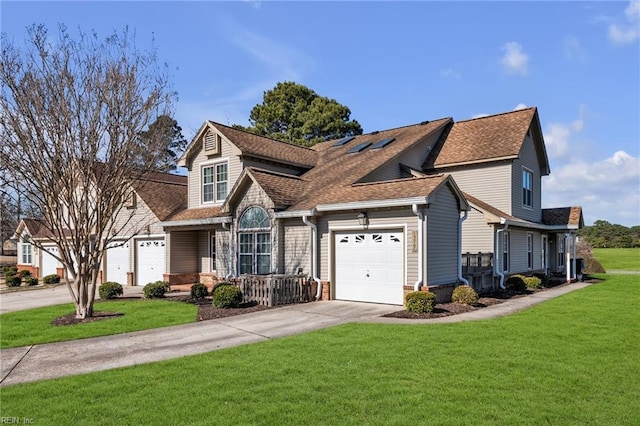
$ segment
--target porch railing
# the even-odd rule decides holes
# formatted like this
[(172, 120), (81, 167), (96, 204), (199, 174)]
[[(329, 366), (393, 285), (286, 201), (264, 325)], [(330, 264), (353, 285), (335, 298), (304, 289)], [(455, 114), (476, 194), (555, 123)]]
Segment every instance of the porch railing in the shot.
[(495, 290), (495, 280), (493, 276), (493, 253), (485, 253), (480, 252), (476, 253), (462, 253), (462, 274), (469, 282), (470, 286), (476, 290), (479, 294), (488, 293)]
[(231, 281), (241, 289), (243, 296), (243, 303), (253, 302), (267, 306), (275, 306), (308, 302), (314, 299), (316, 282), (309, 282), (308, 277), (304, 275), (243, 275)]

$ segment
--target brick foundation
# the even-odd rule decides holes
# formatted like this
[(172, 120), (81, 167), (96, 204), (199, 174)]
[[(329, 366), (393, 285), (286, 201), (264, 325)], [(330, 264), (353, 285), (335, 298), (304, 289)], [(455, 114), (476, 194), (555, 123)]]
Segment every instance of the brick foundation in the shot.
[(188, 284), (193, 284), (199, 282), (199, 273), (177, 273), (163, 274), (163, 280), (171, 285)]

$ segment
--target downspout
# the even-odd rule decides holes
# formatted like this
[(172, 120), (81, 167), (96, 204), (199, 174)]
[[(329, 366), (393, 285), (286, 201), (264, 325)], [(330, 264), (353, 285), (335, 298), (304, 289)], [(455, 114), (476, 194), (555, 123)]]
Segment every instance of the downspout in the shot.
[(501, 233), (507, 230), (508, 226), (505, 219), (501, 218), (499, 222), (505, 226), (501, 229), (496, 230), (496, 236), (494, 244), (495, 247), (494, 252), (494, 273), (501, 278), (500, 279), (499, 285), (501, 289), (505, 290), (506, 288), (504, 284), (504, 273), (499, 269), (500, 263), (498, 260), (500, 257), (498, 253), (500, 238)]
[(424, 276), (423, 278), (424, 271), (423, 262), (424, 264), (423, 253), (424, 239), (423, 235), (424, 227), (423, 223), (424, 221), (424, 214), (423, 210), (418, 207), (418, 204), (412, 204), (412, 211), (418, 218), (418, 237), (418, 280), (414, 284), (414, 291), (419, 291), (424, 282)]
[[(311, 261), (311, 268), (312, 278), (317, 284), (317, 290), (315, 300), (320, 300), (322, 293), (322, 285), (321, 281), (318, 277), (317, 270), (317, 227), (315, 224), (308, 220), (308, 218), (305, 214), (302, 218), (303, 223), (311, 228), (312, 232)], [(313, 210), (312, 213), (313, 216)]]
[(461, 253), (462, 247), (462, 224), (466, 219), (468, 215), (468, 211), (466, 209), (459, 218), (458, 225), (458, 280), (464, 283), (464, 285), (469, 286), (469, 282), (463, 277), (462, 272), (462, 251)]

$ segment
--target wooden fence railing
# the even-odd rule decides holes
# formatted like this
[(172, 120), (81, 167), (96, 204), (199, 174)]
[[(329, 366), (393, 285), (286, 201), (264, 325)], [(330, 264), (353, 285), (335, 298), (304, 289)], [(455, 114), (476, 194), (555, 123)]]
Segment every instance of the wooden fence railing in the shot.
[(493, 253), (485, 253), (480, 252), (476, 253), (462, 253), (462, 275), (468, 280), (470, 285), (480, 294), (487, 293), (495, 290), (495, 286), (496, 282), (493, 275)]
[(243, 303), (254, 302), (267, 306), (275, 306), (308, 302), (313, 300), (318, 285), (314, 282), (309, 282), (308, 277), (301, 275), (244, 275), (232, 281), (241, 291), (243, 295)]

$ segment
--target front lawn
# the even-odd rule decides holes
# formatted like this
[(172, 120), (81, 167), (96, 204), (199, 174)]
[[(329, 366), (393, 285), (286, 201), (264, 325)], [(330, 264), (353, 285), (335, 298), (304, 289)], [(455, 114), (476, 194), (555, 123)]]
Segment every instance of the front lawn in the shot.
[(106, 311), (122, 313), (120, 317), (105, 319), (82, 324), (63, 326), (55, 326), (51, 324), (52, 319), (75, 312), (74, 304), (65, 304), (8, 313), (0, 315), (1, 330), (0, 337), (0, 348), (15, 347), (123, 333), (193, 322), (196, 321), (197, 307), (192, 304), (159, 299), (143, 300), (117, 300), (95, 302), (94, 311)]
[(640, 271), (640, 248), (594, 248), (593, 250), (594, 256), (603, 266), (607, 271), (612, 270), (627, 270)]
[(634, 276), (605, 276), (605, 281), (504, 318), (476, 322), (418, 325), (350, 324), (300, 335), (164, 362), (2, 388), (2, 416), (31, 418), (35, 424), (72, 424), (95, 425), (124, 424), (292, 424), (382, 424), (577, 424), (612, 425), (636, 424), (640, 416), (640, 401), (636, 392), (640, 389), (640, 317), (637, 303), (626, 303), (640, 300), (640, 289)]

